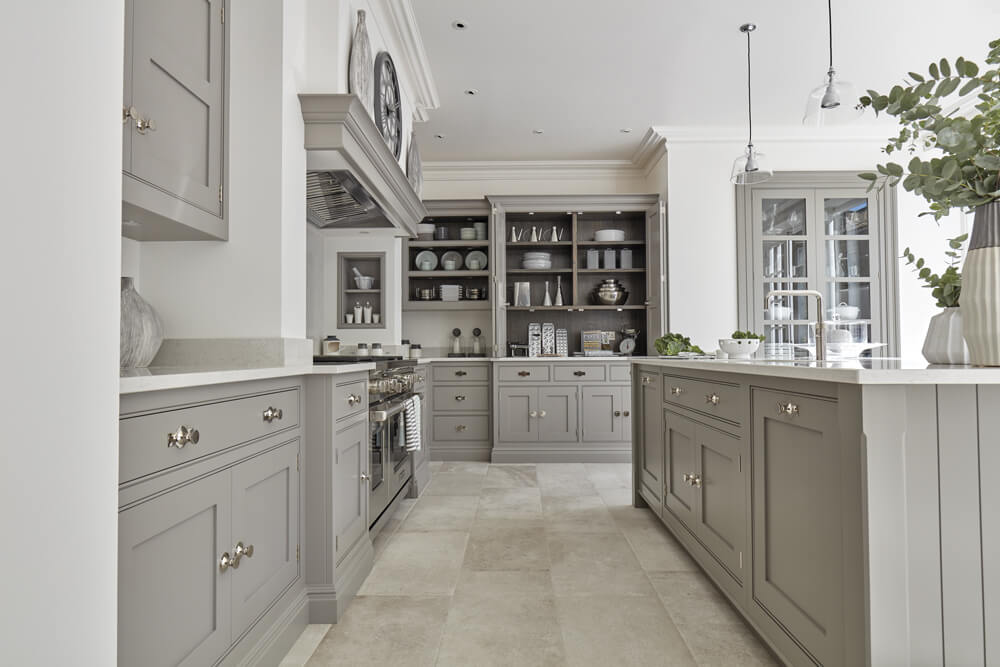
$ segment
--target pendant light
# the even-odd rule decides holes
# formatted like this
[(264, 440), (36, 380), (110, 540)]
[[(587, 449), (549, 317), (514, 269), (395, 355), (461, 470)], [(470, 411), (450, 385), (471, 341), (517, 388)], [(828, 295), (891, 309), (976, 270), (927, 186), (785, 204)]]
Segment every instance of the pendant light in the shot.
[(829, 68), (824, 82), (810, 93), (807, 103), (803, 124), (808, 125), (828, 125), (849, 123), (861, 115), (863, 110), (858, 107), (858, 96), (854, 87), (850, 82), (838, 79), (833, 64), (832, 0), (828, 0)]
[(750, 37), (752, 32), (758, 27), (754, 24), (750, 23), (740, 26), (739, 30), (747, 36), (747, 62), (748, 142), (745, 153), (737, 158), (733, 164), (731, 178), (732, 184), (745, 185), (762, 182), (772, 177), (772, 171), (764, 166), (763, 154), (756, 151), (752, 141), (752, 108), (751, 85), (751, 56)]

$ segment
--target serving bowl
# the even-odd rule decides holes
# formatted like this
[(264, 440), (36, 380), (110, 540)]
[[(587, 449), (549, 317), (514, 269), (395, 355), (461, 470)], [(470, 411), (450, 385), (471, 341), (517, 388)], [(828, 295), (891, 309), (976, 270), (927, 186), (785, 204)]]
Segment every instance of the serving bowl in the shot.
[(606, 279), (593, 290), (592, 294), (592, 298), (595, 303), (601, 305), (621, 305), (625, 303), (629, 294), (627, 290), (615, 279)]
[(598, 242), (608, 242), (625, 241), (625, 234), (624, 230), (610, 229), (605, 229), (603, 230), (596, 230), (594, 234), (594, 240)]
[(727, 354), (730, 359), (749, 359), (751, 355), (755, 353), (759, 347), (761, 340), (754, 338), (741, 339), (725, 338), (718, 340), (720, 349)]

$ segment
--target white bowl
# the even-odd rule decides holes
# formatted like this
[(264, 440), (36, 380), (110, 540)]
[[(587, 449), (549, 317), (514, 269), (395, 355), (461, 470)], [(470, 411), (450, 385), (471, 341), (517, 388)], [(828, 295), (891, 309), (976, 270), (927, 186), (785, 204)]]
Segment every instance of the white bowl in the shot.
[(433, 234), (435, 228), (435, 224), (425, 223), (418, 223), (417, 228), (418, 234), (425, 233)]
[(609, 229), (597, 230), (594, 235), (594, 240), (598, 242), (604, 242), (625, 241), (625, 233), (623, 230)]
[(834, 309), (837, 315), (843, 320), (856, 320), (860, 313), (860, 307), (848, 305), (846, 303), (842, 303)]
[(730, 359), (749, 359), (751, 355), (756, 352), (761, 342), (759, 339), (735, 339), (730, 338), (726, 339), (719, 339), (719, 346), (721, 350), (727, 354)]
[(551, 252), (542, 252), (532, 251), (523, 253), (523, 259), (529, 260), (534, 259), (548, 260), (551, 259)]
[(363, 276), (354, 278), (357, 289), (373, 289), (374, 277), (368, 276)]

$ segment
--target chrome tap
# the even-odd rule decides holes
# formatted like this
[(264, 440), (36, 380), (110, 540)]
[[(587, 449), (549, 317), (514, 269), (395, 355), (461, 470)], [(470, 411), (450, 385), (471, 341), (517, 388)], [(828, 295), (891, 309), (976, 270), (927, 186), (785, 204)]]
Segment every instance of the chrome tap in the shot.
[(816, 298), (817, 316), (815, 327), (815, 340), (816, 346), (815, 355), (816, 361), (824, 361), (826, 356), (825, 351), (825, 342), (823, 318), (824, 317), (823, 302), (823, 296), (821, 292), (814, 290), (800, 290), (793, 289), (789, 290), (774, 290), (769, 292), (765, 298), (764, 308), (765, 312), (769, 307), (772, 299), (777, 296), (812, 296)]

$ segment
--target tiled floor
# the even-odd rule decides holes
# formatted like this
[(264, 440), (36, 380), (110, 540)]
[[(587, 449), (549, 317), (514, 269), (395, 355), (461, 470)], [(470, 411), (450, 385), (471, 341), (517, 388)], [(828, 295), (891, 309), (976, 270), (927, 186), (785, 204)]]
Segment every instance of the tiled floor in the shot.
[(613, 464), (490, 465), (483, 463), (433, 463), (434, 478), (424, 497), (407, 502), (376, 541), (376, 560), (373, 571), (337, 626), (310, 626), (282, 664), (286, 667), (367, 666), (551, 666), (770, 665), (777, 663), (650, 511), (631, 508), (630, 466)]

